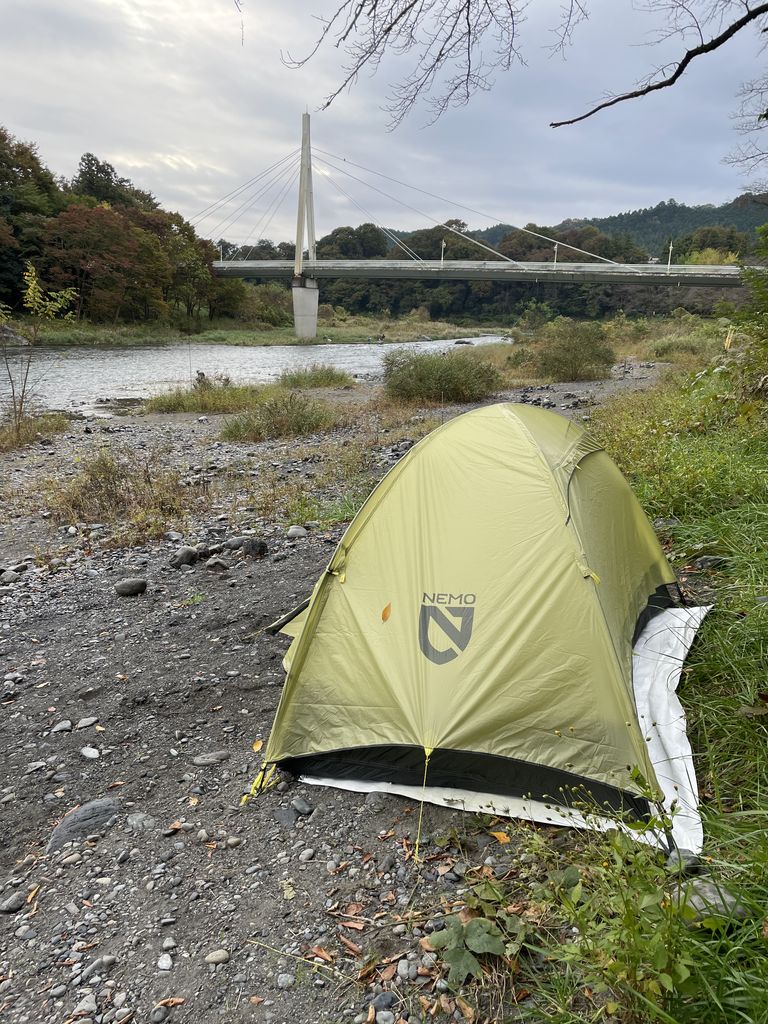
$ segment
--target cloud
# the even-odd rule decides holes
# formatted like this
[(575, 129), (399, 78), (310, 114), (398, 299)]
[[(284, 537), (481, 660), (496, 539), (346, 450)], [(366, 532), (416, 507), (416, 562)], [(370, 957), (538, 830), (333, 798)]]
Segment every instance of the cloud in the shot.
[[(462, 214), (473, 226), (494, 221), (554, 223), (568, 216), (602, 215), (650, 205), (670, 197), (691, 203), (718, 202), (736, 195), (742, 183), (736, 171), (720, 162), (735, 141), (729, 116), (744, 68), (755, 64), (756, 36), (737, 37), (724, 51), (702, 59), (675, 89), (617, 107), (576, 127), (551, 130), (550, 120), (582, 112), (608, 91), (628, 88), (652, 66), (676, 56), (680, 43), (672, 39), (656, 50), (634, 44), (647, 38), (653, 23), (627, 0), (593, 0), (591, 21), (581, 26), (567, 61), (547, 56), (552, 3), (533, 0), (523, 37), (528, 64), (499, 77), (493, 90), (476, 96), (469, 107), (449, 111), (434, 127), (424, 128), (423, 110), (390, 135), (384, 110), (388, 81), (407, 70), (409, 57), (387, 58), (376, 76), (364, 76), (328, 110), (312, 115), (315, 146), (489, 215)], [(281, 49), (300, 56), (310, 51), (319, 25), (307, 15), (332, 9), (330, 0), (311, 0), (287, 6), (282, 0), (245, 1), (244, 41), (235, 5), (197, 0), (86, 0), (76, 5), (53, 0), (6, 0), (0, 54), (4, 71), (0, 89), (4, 122), (15, 135), (38, 143), (42, 156), (55, 172), (71, 176), (83, 151), (92, 151), (156, 195), (163, 205), (191, 216), (298, 147), (301, 111), (315, 109), (340, 80), (342, 56), (328, 47), (301, 70), (290, 70), (281, 63)], [(332, 177), (380, 223), (404, 229), (431, 222), (333, 169)], [(341, 223), (359, 223), (365, 215), (320, 173), (314, 176), (319, 234)], [(438, 220), (461, 213), (455, 206), (346, 167), (349, 171)], [(264, 228), (269, 208), (290, 176), (287, 172), (229, 228), (235, 241)], [(290, 238), (295, 226), (294, 197), (286, 193), (268, 228), (273, 238)], [(218, 219), (210, 218), (201, 229), (211, 231)], [(242, 196), (217, 221), (232, 215)]]

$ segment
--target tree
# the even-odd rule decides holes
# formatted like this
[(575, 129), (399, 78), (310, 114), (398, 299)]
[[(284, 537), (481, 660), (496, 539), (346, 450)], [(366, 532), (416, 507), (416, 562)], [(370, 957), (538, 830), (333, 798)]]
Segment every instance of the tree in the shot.
[(80, 159), (77, 173), (70, 183), (70, 188), (74, 193), (94, 198), (98, 201), (112, 205), (131, 206), (149, 210), (156, 209), (158, 205), (151, 193), (139, 189), (132, 184), (129, 179), (119, 176), (112, 164), (99, 160), (93, 153), (85, 153)]
[[(387, 53), (413, 54), (415, 68), (391, 89), (389, 110), (394, 124), (399, 124), (421, 98), (427, 101), (436, 120), (448, 107), (465, 104), (477, 91), (492, 87), (496, 73), (508, 70), (514, 63), (524, 63), (518, 36), (529, 0), (338, 0), (309, 55), (299, 60), (287, 59), (289, 66), (302, 67), (325, 43), (345, 50), (348, 59), (340, 83), (325, 100), (326, 107), (364, 71), (375, 71)], [(553, 127), (577, 123), (611, 106), (673, 86), (693, 63), (723, 46), (737, 34), (749, 29), (765, 32), (768, 4), (744, 0), (645, 0), (644, 9), (662, 21), (661, 40), (676, 36), (680, 41), (680, 55), (671, 63), (655, 69), (635, 88), (615, 94), (580, 115), (551, 123)], [(564, 51), (571, 43), (577, 27), (589, 16), (589, 0), (567, 0), (551, 7), (559, 12), (553, 16), (553, 51)], [(746, 97), (763, 99), (762, 107), (746, 104), (745, 117), (752, 124), (764, 118), (768, 77), (746, 86)]]

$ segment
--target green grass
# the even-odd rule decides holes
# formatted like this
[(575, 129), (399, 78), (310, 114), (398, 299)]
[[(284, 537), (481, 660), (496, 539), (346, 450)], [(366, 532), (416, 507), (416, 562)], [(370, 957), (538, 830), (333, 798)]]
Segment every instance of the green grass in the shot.
[(386, 396), (392, 400), (415, 403), (420, 402), (477, 402), (489, 397), (501, 390), (503, 382), (502, 376), (493, 364), (472, 353), (453, 351), (442, 353), (419, 353), (407, 350), (396, 350), (386, 354), (384, 358), (384, 384)]
[(353, 385), (354, 381), (350, 374), (327, 364), (316, 363), (304, 369), (288, 371), (284, 371), (279, 379), (280, 386), (297, 389), (332, 387), (348, 387)]
[(71, 423), (68, 417), (62, 414), (25, 415), (18, 423), (7, 421), (0, 421), (0, 453), (6, 453), (48, 438), (52, 435), (66, 431)]
[(142, 409), (150, 413), (172, 413), (225, 414), (242, 412), (254, 408), (275, 392), (276, 388), (270, 385), (235, 385), (229, 382), (213, 382), (209, 387), (197, 387), (177, 388), (148, 399)]
[(343, 421), (341, 410), (330, 404), (292, 392), (274, 390), (246, 412), (228, 421), (222, 429), (221, 435), (224, 440), (243, 442), (256, 442), (270, 439), (299, 437), (331, 429)]

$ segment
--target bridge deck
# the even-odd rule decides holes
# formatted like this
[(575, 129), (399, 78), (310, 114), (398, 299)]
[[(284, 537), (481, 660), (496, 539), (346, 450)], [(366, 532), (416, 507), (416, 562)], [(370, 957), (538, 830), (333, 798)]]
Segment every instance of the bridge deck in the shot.
[[(304, 260), (304, 276), (314, 278), (406, 279), (446, 281), (483, 280), (567, 283), (619, 283), (623, 284), (738, 288), (743, 284), (738, 266), (673, 265), (669, 268), (659, 264), (547, 263), (512, 263), (504, 261), (406, 261), (377, 259), (373, 260)], [(278, 260), (260, 261), (216, 261), (213, 265), (215, 274), (222, 277), (257, 278), (293, 278), (294, 261)]]

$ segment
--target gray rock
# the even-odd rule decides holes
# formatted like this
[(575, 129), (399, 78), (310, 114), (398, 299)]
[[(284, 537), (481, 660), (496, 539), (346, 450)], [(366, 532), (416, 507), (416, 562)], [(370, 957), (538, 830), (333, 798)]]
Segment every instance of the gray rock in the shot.
[(72, 731), (72, 722), (69, 720), (62, 720), (52, 727), (51, 732), (53, 734)]
[(301, 796), (299, 794), (291, 800), (291, 806), (299, 815), (307, 816), (311, 814), (314, 808), (308, 801)]
[(137, 596), (144, 593), (147, 587), (147, 583), (146, 579), (140, 578), (126, 578), (117, 582), (114, 586), (116, 593), (121, 596)]
[(9, 585), (17, 583), (21, 579), (21, 575), (10, 570), (8, 570), (0, 574), (0, 584)]
[(51, 836), (47, 849), (48, 854), (55, 851), (67, 843), (101, 831), (113, 823), (120, 810), (118, 802), (111, 798), (100, 798), (86, 803), (67, 814), (56, 827)]
[(698, 855), (689, 850), (683, 849), (675, 849), (670, 854), (667, 859), (666, 865), (669, 871), (681, 873), (685, 875), (697, 875), (701, 867), (701, 860)]
[(245, 539), (241, 549), (244, 556), (256, 560), (260, 560), (266, 557), (268, 553), (268, 548), (267, 544), (264, 540), (250, 537)]
[(226, 572), (230, 569), (230, 565), (222, 558), (217, 555), (214, 555), (207, 560), (205, 564), (206, 568), (212, 571)]
[(88, 728), (94, 725), (98, 722), (98, 716), (88, 716), (80, 719), (77, 723), (75, 727), (78, 730)]
[(725, 557), (713, 555), (703, 555), (693, 561), (693, 565), (697, 568), (703, 570), (709, 570), (717, 568), (724, 564), (726, 561)]
[(215, 765), (229, 759), (230, 753), (226, 751), (219, 750), (198, 755), (192, 758), (192, 765), (199, 767), (207, 767)]
[(155, 818), (148, 814), (143, 812), (134, 812), (127, 817), (127, 824), (134, 832), (147, 831), (152, 829), (156, 826), (157, 822)]
[(89, 993), (78, 1003), (73, 1012), (74, 1016), (83, 1016), (96, 1013), (98, 1009), (95, 994)]
[(295, 825), (298, 815), (292, 808), (279, 807), (274, 809), (273, 810), (273, 816), (278, 823), (279, 824), (288, 827), (292, 827)]
[(221, 948), (213, 951), (205, 956), (205, 962), (208, 964), (216, 965), (228, 963), (230, 959), (230, 953), (225, 949)]
[(308, 537), (308, 532), (303, 526), (297, 525), (293, 525), (289, 527), (286, 535), (288, 539), (296, 539)]
[(149, 1018), (151, 1024), (160, 1024), (168, 1018), (170, 1014), (170, 1009), (165, 1006), (156, 1006), (151, 1012)]
[(21, 910), (25, 906), (26, 897), (22, 891), (16, 890), (0, 904), (0, 913), (15, 913)]
[(308, 848), (301, 851), (298, 858), (301, 863), (307, 863), (314, 859), (315, 853), (315, 849)]
[(395, 1024), (395, 1016), (393, 1012), (389, 1010), (381, 1010), (376, 1013), (375, 1021), (376, 1019), (376, 1024)]
[(173, 554), (169, 560), (169, 564), (174, 568), (180, 568), (183, 566), (192, 565), (198, 561), (199, 555), (195, 548), (188, 546), (182, 546)]
[(174, 965), (170, 954), (166, 952), (159, 957), (157, 964), (159, 970), (164, 971), (170, 971)]
[(80, 749), (80, 753), (84, 758), (89, 759), (98, 759), (100, 756), (100, 752), (95, 748), (91, 746), (86, 746)]
[(276, 987), (282, 990), (286, 990), (292, 987), (296, 983), (295, 975), (288, 973), (281, 973), (277, 975), (276, 983)]
[(720, 884), (708, 879), (698, 877), (675, 887), (672, 893), (673, 899), (679, 900), (696, 913), (694, 921), (715, 917), (735, 920), (745, 920), (749, 915), (749, 909), (728, 890)]
[(397, 997), (395, 993), (388, 991), (384, 991), (375, 996), (371, 1004), (375, 1011), (386, 1010), (394, 1006), (397, 1001)]

